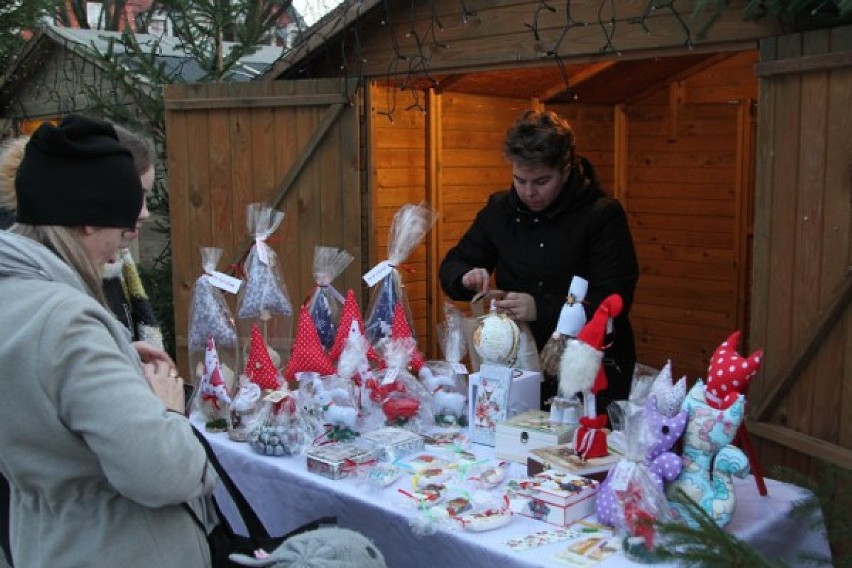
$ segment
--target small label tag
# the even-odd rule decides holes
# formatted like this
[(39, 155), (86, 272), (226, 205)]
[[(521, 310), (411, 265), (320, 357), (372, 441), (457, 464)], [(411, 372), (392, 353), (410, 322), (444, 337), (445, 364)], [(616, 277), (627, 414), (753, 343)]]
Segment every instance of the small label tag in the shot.
[(279, 402), (288, 396), (287, 392), (282, 391), (274, 391), (265, 396), (263, 400), (268, 402), (277, 403)]
[(384, 260), (375, 266), (362, 277), (368, 287), (372, 287), (393, 270), (393, 269), (388, 260)]
[(467, 368), (463, 363), (459, 362), (454, 362), (456, 363), (452, 363), (452, 368), (455, 373), (460, 374), (468, 374), (468, 370)]
[(381, 384), (386, 385), (390, 384), (394, 382), (398, 376), (399, 372), (399, 367), (394, 367), (392, 368), (388, 368), (386, 371)]
[(234, 294), (238, 292), (242, 284), (242, 280), (215, 270), (207, 273), (209, 277), (209, 282), (214, 286), (224, 291)]
[(614, 469), (610, 483), (613, 491), (626, 491), (634, 469), (637, 465), (633, 462), (628, 460), (623, 460), (618, 463)]

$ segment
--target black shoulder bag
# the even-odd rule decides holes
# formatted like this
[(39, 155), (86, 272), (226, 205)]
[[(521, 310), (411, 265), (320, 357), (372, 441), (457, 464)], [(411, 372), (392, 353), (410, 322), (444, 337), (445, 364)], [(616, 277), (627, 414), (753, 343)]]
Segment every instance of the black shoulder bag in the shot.
[[(213, 503), (220, 522), (206, 535), (210, 548), (213, 568), (241, 568), (229, 559), (229, 554), (238, 553), (253, 556), (256, 549), (271, 551), (280, 545), (284, 540), (301, 533), (318, 528), (337, 524), (336, 517), (325, 517), (306, 524), (282, 536), (272, 537), (268, 532), (252, 508), (219, 461), (208, 441), (202, 433), (192, 426), (194, 433), (205, 450), (209, 461), (217, 472), (220, 479), (234, 503), (246, 527), (249, 537), (236, 534), (219, 507), (214, 495)], [(183, 504), (196, 524), (206, 533), (204, 525), (195, 512), (188, 504)]]

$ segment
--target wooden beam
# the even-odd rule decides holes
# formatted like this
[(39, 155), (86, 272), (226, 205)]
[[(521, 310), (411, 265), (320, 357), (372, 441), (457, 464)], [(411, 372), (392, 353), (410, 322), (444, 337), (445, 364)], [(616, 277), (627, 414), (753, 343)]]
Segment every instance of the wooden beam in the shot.
[[(344, 108), (344, 104), (338, 103), (330, 107), (326, 112), (322, 120), (295, 161), (279, 184), (277, 193), (270, 204), (273, 209), (277, 208), (282, 202), (315, 151), (321, 142), (340, 116)], [(229, 265), (236, 264), (242, 260), (243, 254), (253, 241), (252, 237), (244, 237), (237, 248), (235, 257)]]
[(616, 64), (616, 61), (604, 61), (591, 64), (580, 71), (568, 77), (568, 85), (561, 81), (557, 84), (550, 87), (536, 97), (542, 101), (546, 101), (567, 89), (573, 88), (594, 77)]
[(656, 84), (625, 99), (624, 103), (629, 105), (634, 104), (667, 88), (671, 84), (682, 81), (693, 75), (702, 71), (737, 54), (735, 53), (719, 53), (709, 56), (700, 62), (681, 71)]
[(837, 445), (831, 444), (823, 440), (791, 429), (780, 425), (765, 422), (747, 421), (747, 428), (749, 433), (788, 448), (818, 459), (838, 466), (846, 470), (852, 470), (852, 450)]
[[(444, 207), (442, 187), (442, 163), (443, 159), (442, 134), (443, 115), (442, 110), (442, 96), (434, 88), (427, 91), (427, 154), (426, 159), (427, 169), (426, 200), (434, 211), (442, 211)], [(440, 247), (443, 237), (443, 222), (439, 218), (427, 235), (427, 301), (431, 304), (427, 312), (427, 321), (430, 332), (430, 348), (432, 357), (436, 359), (440, 357), (438, 342), (437, 324), (443, 321), (443, 294), (438, 275), (438, 270), (442, 259), (439, 256)]]
[(449, 88), (457, 83), (466, 77), (468, 75), (465, 73), (456, 74), (448, 75), (446, 77), (439, 80), (438, 85), (435, 89), (436, 94), (442, 94)]
[(852, 270), (848, 270), (844, 281), (815, 320), (814, 324), (803, 334), (803, 339), (797, 343), (799, 348), (792, 352), (781, 368), (777, 375), (768, 381), (774, 385), (752, 414), (758, 420), (765, 420), (769, 418), (776, 405), (786, 394), (792, 386), (794, 381), (803, 371), (826, 337), (843, 314), (852, 299)]
[(852, 66), (852, 51), (844, 51), (793, 58), (762, 62), (755, 65), (755, 74), (759, 79), (778, 75), (814, 72)]
[(245, 109), (252, 108), (284, 107), (337, 104), (341, 104), (351, 102), (344, 94), (319, 94), (315, 95), (291, 95), (244, 97), (202, 98), (175, 100), (165, 100), (166, 110), (201, 110), (235, 108)]

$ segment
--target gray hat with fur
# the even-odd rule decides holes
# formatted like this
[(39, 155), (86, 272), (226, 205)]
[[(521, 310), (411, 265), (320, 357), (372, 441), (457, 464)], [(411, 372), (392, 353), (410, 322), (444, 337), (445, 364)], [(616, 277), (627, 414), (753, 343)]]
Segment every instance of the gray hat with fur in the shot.
[(305, 532), (285, 540), (280, 546), (263, 558), (254, 558), (240, 554), (231, 554), (230, 559), (240, 565), (276, 568), (387, 568), (383, 556), (370, 540), (359, 533), (348, 529), (329, 527)]

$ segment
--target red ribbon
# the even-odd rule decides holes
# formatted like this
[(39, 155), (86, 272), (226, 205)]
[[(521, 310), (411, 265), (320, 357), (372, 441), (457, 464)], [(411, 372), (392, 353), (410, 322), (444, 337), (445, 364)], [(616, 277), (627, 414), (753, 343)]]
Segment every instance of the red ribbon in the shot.
[(607, 423), (607, 416), (602, 414), (595, 417), (590, 417), (586, 416), (580, 418), (580, 425), (585, 427), (589, 429), (602, 429), (606, 427)]

